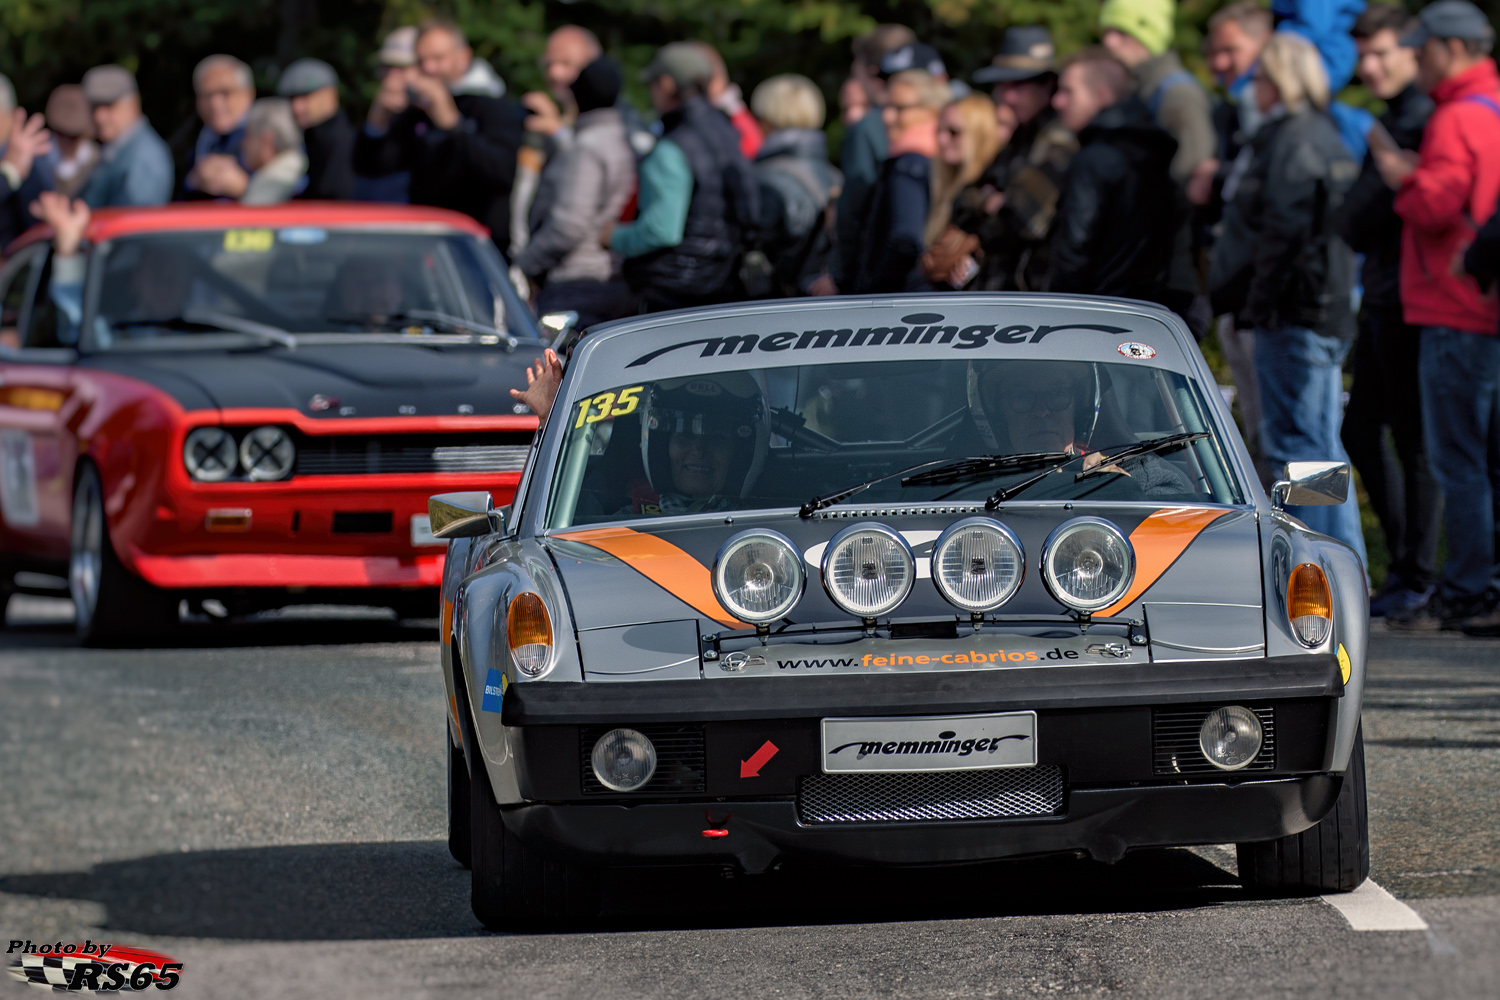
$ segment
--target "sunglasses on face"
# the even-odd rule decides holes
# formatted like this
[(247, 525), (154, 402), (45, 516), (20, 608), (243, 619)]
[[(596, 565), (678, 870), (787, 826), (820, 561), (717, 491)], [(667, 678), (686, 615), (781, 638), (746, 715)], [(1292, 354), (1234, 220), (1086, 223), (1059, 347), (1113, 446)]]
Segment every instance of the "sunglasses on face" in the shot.
[(1062, 387), (1053, 388), (1023, 389), (1008, 392), (1003, 399), (1008, 412), (1016, 414), (1045, 410), (1050, 413), (1057, 413), (1073, 405), (1073, 393), (1070, 388)]

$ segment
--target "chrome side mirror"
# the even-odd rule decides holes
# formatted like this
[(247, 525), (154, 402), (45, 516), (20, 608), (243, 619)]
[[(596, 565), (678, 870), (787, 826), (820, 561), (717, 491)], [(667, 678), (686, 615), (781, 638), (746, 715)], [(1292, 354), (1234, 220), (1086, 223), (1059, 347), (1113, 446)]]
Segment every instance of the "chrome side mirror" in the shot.
[(1286, 506), (1339, 505), (1348, 499), (1350, 484), (1350, 465), (1346, 462), (1320, 461), (1298, 461), (1285, 464), (1282, 478), (1272, 486), (1272, 505), (1278, 509)]
[(549, 345), (553, 350), (560, 351), (573, 336), (579, 320), (579, 313), (570, 310), (543, 314), (539, 320), (539, 325), (552, 336)]
[(494, 508), (491, 493), (484, 491), (441, 494), (429, 498), (429, 519), (433, 535), (440, 539), (474, 537), (501, 532), (503, 528), (503, 512)]

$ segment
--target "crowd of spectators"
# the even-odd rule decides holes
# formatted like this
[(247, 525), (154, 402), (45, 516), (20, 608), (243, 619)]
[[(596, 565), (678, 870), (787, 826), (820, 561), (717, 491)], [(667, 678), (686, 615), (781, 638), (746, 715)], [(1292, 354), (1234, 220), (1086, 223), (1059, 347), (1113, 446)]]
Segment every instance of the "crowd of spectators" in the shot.
[[(1044, 25), (1012, 25), (991, 61), (964, 81), (951, 77), (940, 52), (905, 25), (881, 25), (854, 40), (848, 77), (838, 92), (842, 145), (830, 159), (825, 96), (806, 76), (784, 72), (742, 92), (719, 53), (701, 41), (664, 44), (641, 76), (651, 99), (647, 115), (622, 99), (623, 72), (588, 28), (568, 24), (550, 34), (541, 66), (547, 89), (515, 97), (452, 20), (395, 30), (377, 48), (380, 82), (363, 123), (348, 117), (338, 74), (319, 59), (297, 59), (277, 74), (273, 95), (259, 96), (250, 66), (228, 53), (205, 57), (191, 75), (200, 125), (186, 161), (178, 162), (143, 112), (134, 76), (121, 66), (99, 66), (50, 95), (44, 114), (27, 114), (0, 76), (0, 242), (19, 234), (38, 214), (74, 212), (69, 197), (93, 207), (214, 198), (261, 206), (295, 198), (410, 202), (458, 210), (486, 225), (542, 310), (576, 310), (584, 326), (634, 313), (750, 298), (940, 290), (1089, 293), (1150, 300), (1179, 314), (1196, 337), (1215, 336), (1229, 366), (1248, 442), (1267, 480), (1288, 460), (1353, 459), (1391, 553), (1389, 578), (1371, 606), (1395, 628), (1500, 635), (1500, 245), (1500, 78), (1491, 55), (1495, 29), (1469, 0), (1436, 0), (1415, 16), (1399, 5), (1350, 0), (1235, 0), (1211, 15), (1203, 47), (1214, 88), (1186, 69), (1174, 48), (1176, 0), (1102, 0), (1094, 46), (1060, 57)], [(1354, 498), (1336, 507), (1298, 509), (1306, 523), (1365, 551)], [(1354, 77), (1383, 109), (1379, 115), (1336, 98)], [(1448, 558), (1435, 564), (1445, 524)], [(1345, 407), (1344, 367), (1354, 376)]]

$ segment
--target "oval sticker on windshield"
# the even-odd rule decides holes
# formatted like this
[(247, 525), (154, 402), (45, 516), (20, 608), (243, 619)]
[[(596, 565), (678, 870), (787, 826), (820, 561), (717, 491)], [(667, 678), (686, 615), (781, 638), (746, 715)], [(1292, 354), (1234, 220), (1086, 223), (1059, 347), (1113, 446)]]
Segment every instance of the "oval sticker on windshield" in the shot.
[(245, 252), (254, 253), (270, 251), (274, 242), (274, 232), (269, 229), (236, 229), (224, 231), (223, 249), (228, 252)]
[(1137, 342), (1126, 342), (1118, 345), (1117, 352), (1126, 357), (1140, 359), (1147, 359), (1154, 358), (1158, 352), (1148, 344)]
[(278, 237), (280, 242), (292, 245), (314, 245), (324, 243), (328, 237), (325, 229), (314, 227), (292, 227), (279, 230)]

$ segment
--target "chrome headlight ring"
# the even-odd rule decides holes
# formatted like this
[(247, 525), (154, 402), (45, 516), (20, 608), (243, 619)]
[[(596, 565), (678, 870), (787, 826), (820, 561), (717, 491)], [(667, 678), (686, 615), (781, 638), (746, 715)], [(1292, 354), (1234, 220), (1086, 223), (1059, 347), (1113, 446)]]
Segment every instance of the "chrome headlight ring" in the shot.
[(915, 583), (915, 560), (907, 541), (891, 527), (875, 522), (862, 522), (844, 529), (834, 536), (825, 549), (821, 565), (822, 583), (832, 602), (848, 614), (867, 620), (891, 613), (905, 601)]
[(721, 547), (714, 560), (711, 577), (714, 594), (724, 608), (738, 619), (758, 625), (765, 625), (783, 618), (795, 607), (805, 590), (806, 576), (800, 552), (790, 540), (777, 532), (761, 529), (751, 529), (734, 534)]
[(966, 518), (952, 524), (939, 536), (932, 550), (931, 573), (934, 584), (943, 598), (956, 607), (971, 614), (980, 614), (995, 610), (1010, 600), (1019, 589), (1024, 579), (1026, 566), (1024, 549), (1018, 537), (1009, 527), (993, 518), (979, 516)]
[(1113, 523), (1097, 517), (1078, 517), (1063, 523), (1053, 530), (1044, 544), (1040, 561), (1044, 581), (1049, 591), (1059, 602), (1080, 613), (1091, 614), (1109, 607), (1124, 597), (1133, 581), (1136, 565), (1134, 551), (1127, 537)]

